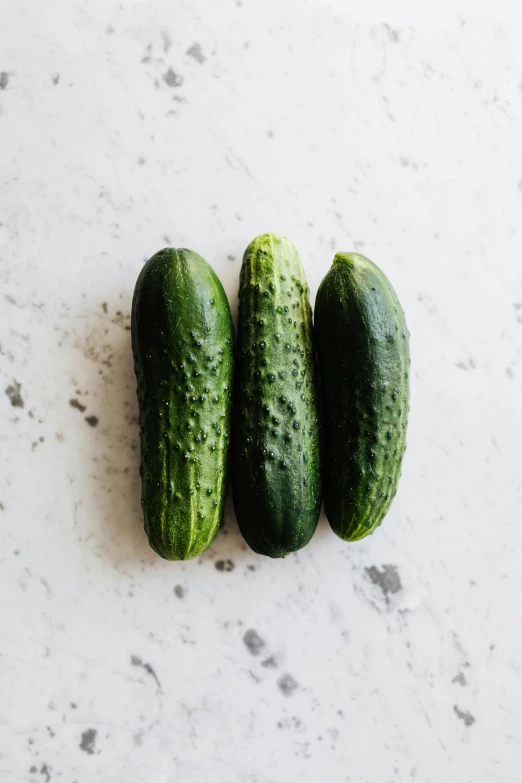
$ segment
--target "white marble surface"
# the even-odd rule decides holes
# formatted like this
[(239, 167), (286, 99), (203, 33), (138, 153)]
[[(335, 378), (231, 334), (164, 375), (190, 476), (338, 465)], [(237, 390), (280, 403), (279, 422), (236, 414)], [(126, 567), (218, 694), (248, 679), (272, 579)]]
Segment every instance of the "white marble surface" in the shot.
[[(200, 783), (479, 783), (522, 780), (521, 484), (522, 312), (522, 26), (504, 17), (452, 16), (427, 24), (393, 23), (393, 14), (370, 4), (375, 18), (348, 15), (343, 3), (238, 0), (182, 2), (24, 2), (3, 4), (0, 33), (0, 336), (1, 478), (0, 780), (5, 781)], [(224, 529), (205, 556), (187, 563), (165, 563), (148, 548), (140, 514), (135, 387), (128, 331), (132, 289), (144, 259), (167, 244), (192, 247), (214, 264), (235, 311), (241, 253), (256, 233), (276, 231), (290, 235), (302, 254), (313, 296), (337, 249), (358, 249), (384, 267), (403, 301), (412, 336), (412, 401), (408, 446), (399, 493), (382, 529), (358, 545), (342, 544), (323, 517), (310, 546), (283, 562), (256, 557), (242, 542), (229, 504)]]

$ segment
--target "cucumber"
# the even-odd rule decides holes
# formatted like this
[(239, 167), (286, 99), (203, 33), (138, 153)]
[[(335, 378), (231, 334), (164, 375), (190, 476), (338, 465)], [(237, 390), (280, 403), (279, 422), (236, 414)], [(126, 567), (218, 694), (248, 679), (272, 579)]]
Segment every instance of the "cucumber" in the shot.
[(240, 275), (235, 395), (233, 423), (233, 500), (239, 527), (246, 541), (255, 552), (272, 557), (284, 557), (306, 545), (314, 533), (320, 512), (321, 498), (318, 399), (318, 384), (312, 336), (312, 316), (305, 274), (296, 249), (286, 237), (273, 234), (265, 234), (254, 239), (245, 252)]
[(337, 253), (332, 266), (319, 287), (315, 308), (315, 325), (322, 394), (325, 458), (324, 498), (326, 515), (335, 533), (346, 541), (359, 540), (373, 532), (386, 514), (397, 489), (406, 439), (406, 429), (409, 406), (409, 335), (402, 308), (392, 286), (381, 270), (366, 257), (353, 253)]
[(142, 499), (145, 528), (151, 547), (162, 557), (172, 561), (194, 558), (208, 548), (215, 536), (222, 518), (226, 489), (227, 456), (230, 440), (232, 388), (233, 384), (233, 328), (228, 301), (220, 281), (204, 259), (190, 250), (167, 248), (158, 252), (147, 261), (137, 281), (132, 304), (131, 333), (139, 405)]

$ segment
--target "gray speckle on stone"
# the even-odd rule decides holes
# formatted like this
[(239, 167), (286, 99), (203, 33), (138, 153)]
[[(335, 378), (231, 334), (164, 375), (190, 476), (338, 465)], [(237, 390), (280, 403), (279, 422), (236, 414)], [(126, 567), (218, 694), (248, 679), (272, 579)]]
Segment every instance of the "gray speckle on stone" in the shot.
[(399, 592), (402, 588), (400, 577), (396, 566), (387, 564), (382, 566), (381, 571), (375, 566), (365, 569), (368, 576), (372, 583), (378, 586), (382, 591), (387, 602), (389, 601), (389, 595)]
[(153, 677), (160, 691), (161, 691), (161, 685), (159, 680), (151, 664), (144, 662), (137, 656), (133, 654), (131, 657), (131, 664), (134, 666), (143, 668), (147, 673)]
[(467, 682), (465, 676), (462, 672), (460, 672), (452, 679), (452, 683), (456, 683), (461, 685), (462, 686), (466, 686)]
[(168, 53), (172, 45), (172, 41), (168, 32), (164, 31), (162, 34), (163, 42), (163, 48), (165, 53)]
[(73, 398), (69, 400), (69, 405), (74, 408), (75, 408), (81, 412), (85, 412), (86, 408), (86, 406), (80, 403), (77, 399)]
[(217, 571), (224, 572), (230, 572), (234, 570), (235, 566), (234, 562), (229, 559), (225, 560), (219, 560), (215, 562), (215, 567)]
[(383, 26), (386, 30), (388, 35), (389, 40), (395, 43), (399, 43), (400, 37), (398, 31), (393, 28), (388, 24), (384, 23)]
[(466, 727), (469, 727), (475, 723), (475, 718), (472, 714), (467, 711), (463, 711), (459, 709), (460, 708), (455, 704), (454, 709), (455, 714), (463, 721)]
[(278, 686), (283, 694), (288, 697), (292, 695), (298, 687), (298, 684), (291, 674), (286, 673), (279, 678), (277, 682)]
[(245, 633), (243, 637), (243, 641), (245, 645), (251, 654), (255, 656), (259, 656), (262, 650), (265, 646), (265, 642), (255, 629), (248, 629)]
[(188, 55), (197, 61), (198, 63), (202, 64), (206, 61), (206, 57), (203, 54), (201, 47), (199, 43), (194, 43), (187, 51), (187, 55)]
[(183, 83), (183, 78), (179, 75), (174, 72), (172, 68), (169, 68), (163, 76), (164, 80), (169, 87), (180, 87)]
[(21, 384), (14, 380), (13, 379), (13, 384), (9, 386), (4, 390), (6, 394), (10, 400), (12, 406), (17, 407), (24, 408), (24, 401), (21, 395)]
[(83, 732), (80, 744), (80, 749), (90, 755), (94, 755), (97, 732), (96, 729), (91, 728)]

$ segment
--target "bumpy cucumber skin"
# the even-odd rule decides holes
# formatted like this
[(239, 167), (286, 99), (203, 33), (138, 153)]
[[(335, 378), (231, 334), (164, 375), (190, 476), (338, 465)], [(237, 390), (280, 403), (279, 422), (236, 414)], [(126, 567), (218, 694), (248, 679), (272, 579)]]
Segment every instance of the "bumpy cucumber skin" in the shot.
[(286, 237), (266, 233), (254, 239), (245, 252), (240, 277), (234, 414), (233, 499), (238, 524), (246, 541), (255, 552), (275, 558), (283, 557), (307, 545), (316, 528), (321, 506), (320, 437), (318, 406), (318, 383), (312, 333), (312, 316), (305, 274), (296, 249)]
[(142, 490), (142, 503), (145, 528), (151, 547), (162, 557), (169, 560), (183, 560), (195, 557), (208, 548), (217, 533), (222, 517), (226, 491), (227, 456), (230, 440), (233, 375), (233, 327), (228, 301), (220, 281), (204, 258), (189, 250), (166, 248), (153, 255), (145, 265), (137, 281), (132, 304), (131, 331), (139, 407)]
[(396, 294), (387, 278), (377, 266), (364, 256), (353, 253), (337, 253), (332, 266), (319, 287), (315, 308), (315, 329), (322, 394), (324, 439), (324, 495), (326, 515), (335, 533), (346, 541), (359, 540), (373, 532), (383, 519), (396, 493), (406, 441), (406, 429), (409, 406), (409, 335), (403, 311)]

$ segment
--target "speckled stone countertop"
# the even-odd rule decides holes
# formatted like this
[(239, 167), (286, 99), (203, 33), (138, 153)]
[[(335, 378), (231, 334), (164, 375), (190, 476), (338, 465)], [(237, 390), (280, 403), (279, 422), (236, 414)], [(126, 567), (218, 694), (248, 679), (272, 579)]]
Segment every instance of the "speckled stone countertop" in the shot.
[[(522, 780), (521, 484), (522, 314), (522, 25), (465, 14), (425, 26), (348, 16), (341, 2), (225, 0), (43, 3), (27, 0), (3, 6), (0, 28), (0, 390), (2, 461), (0, 484), (0, 781), (40, 783), (201, 783), (483, 783)], [(228, 501), (224, 529), (204, 556), (186, 563), (165, 563), (149, 549), (141, 521), (136, 398), (129, 330), (132, 289), (144, 260), (164, 245), (189, 246), (207, 258), (223, 281), (235, 315), (241, 254), (252, 237), (267, 230), (287, 234), (301, 252), (313, 297), (337, 250), (358, 250), (378, 263), (397, 287), (411, 331), (412, 393), (408, 445), (399, 493), (383, 526), (371, 538), (349, 546), (334, 536), (323, 516), (310, 546), (284, 561), (264, 560), (245, 547)]]

